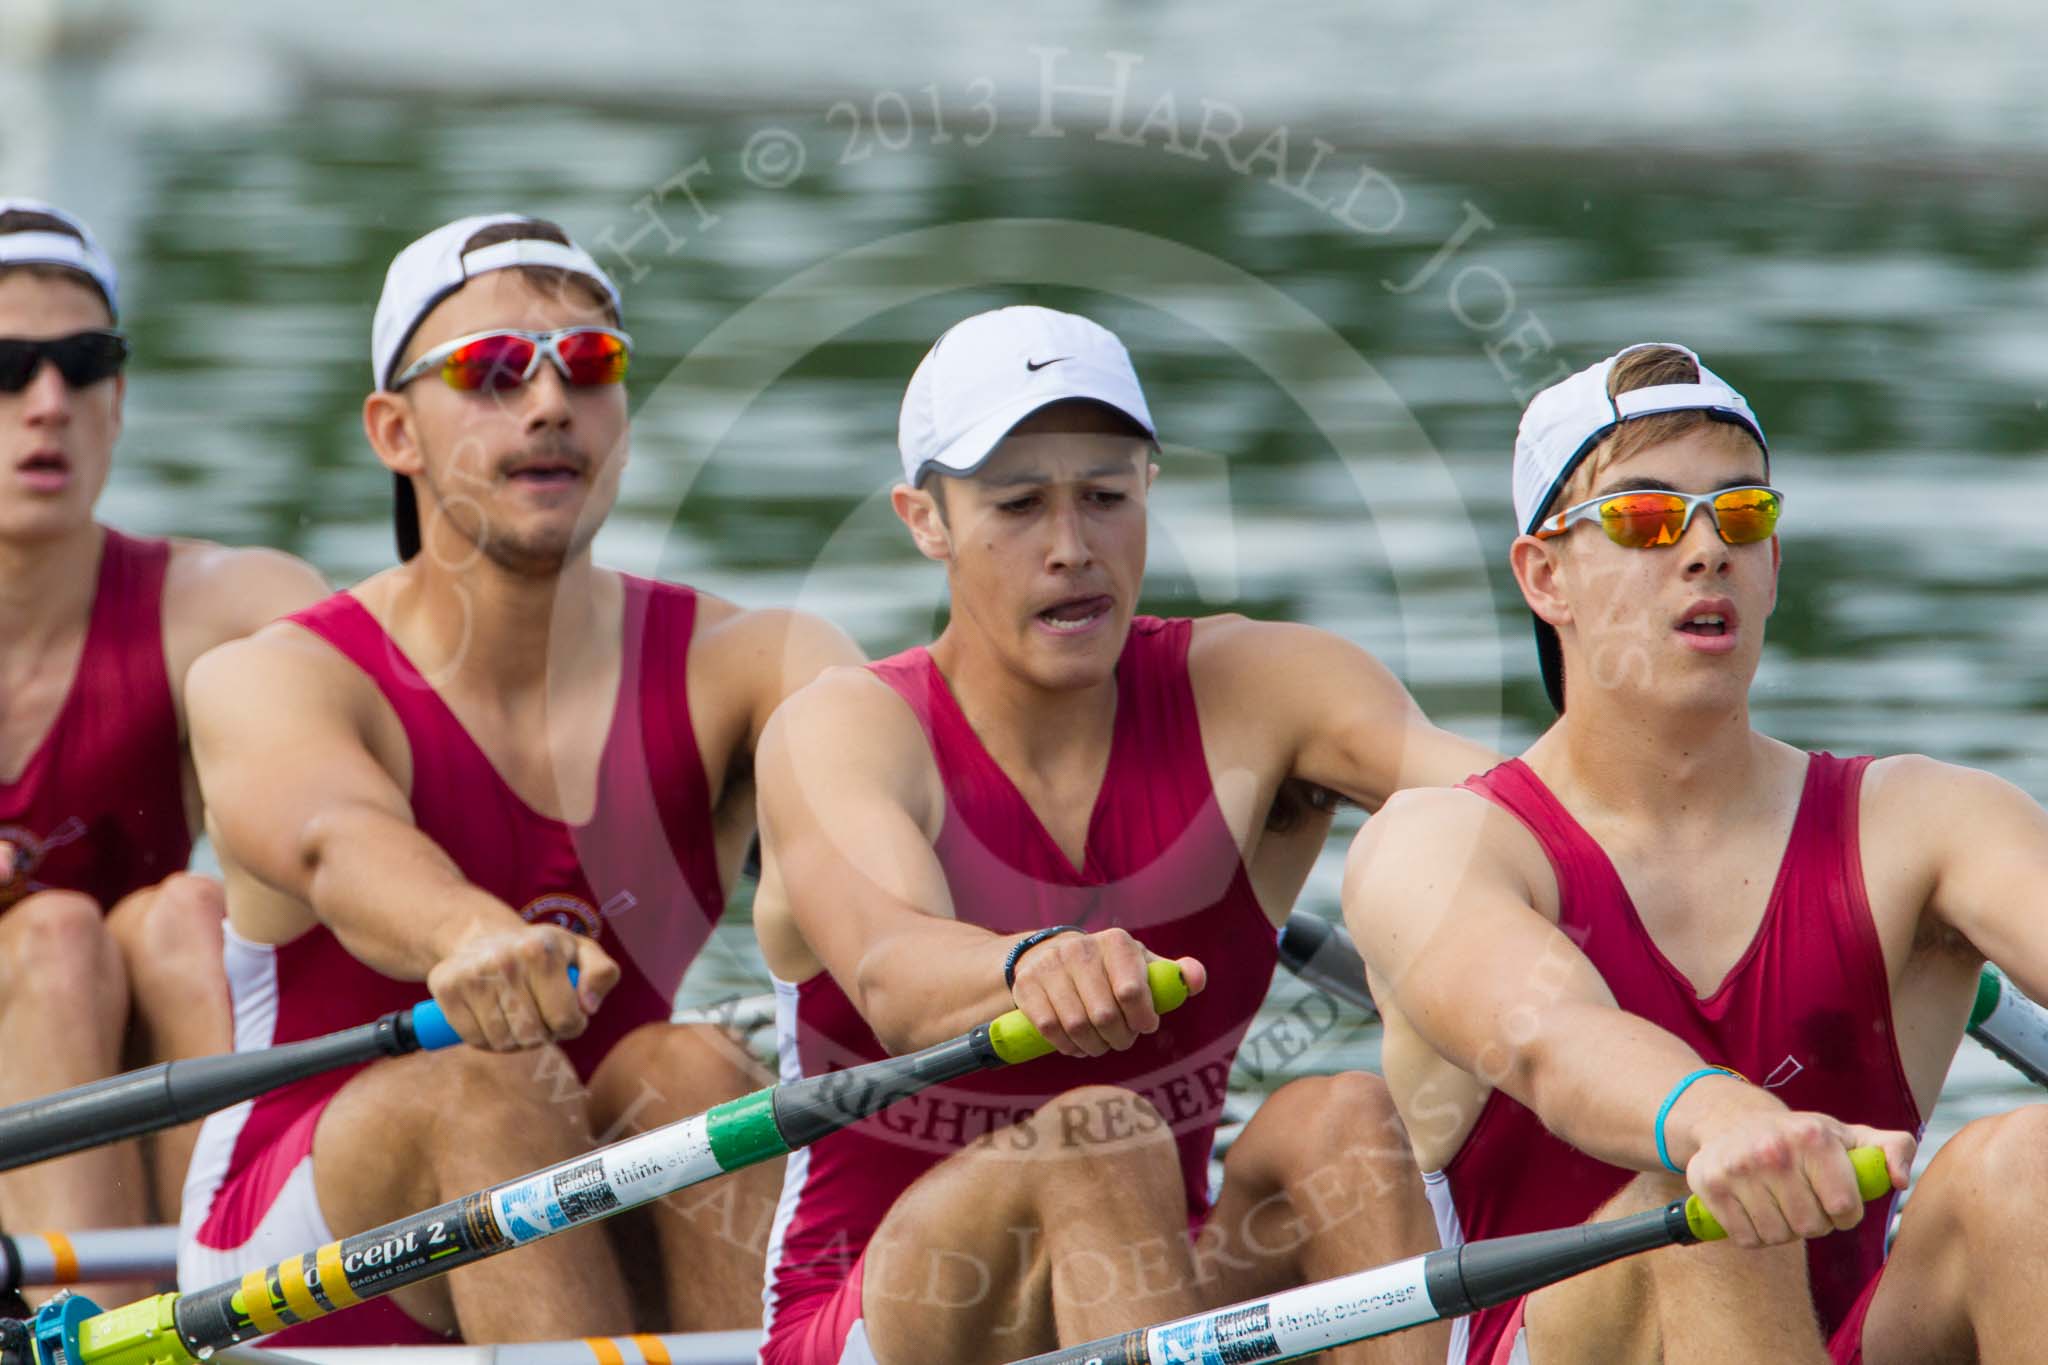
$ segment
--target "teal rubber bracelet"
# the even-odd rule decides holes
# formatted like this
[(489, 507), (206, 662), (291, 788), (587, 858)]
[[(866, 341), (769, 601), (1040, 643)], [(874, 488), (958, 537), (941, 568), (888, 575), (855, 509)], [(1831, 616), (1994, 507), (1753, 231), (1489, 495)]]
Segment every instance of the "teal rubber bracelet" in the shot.
[(1686, 1075), (1676, 1083), (1663, 1102), (1656, 1116), (1654, 1127), (1655, 1141), (1660, 1162), (1670, 1173), (1682, 1175), (1684, 1171), (1672, 1161), (1668, 1149), (1666, 1135), (1666, 1123), (1675, 1104), (1690, 1087), (1702, 1079), (1713, 1076), (1728, 1076), (1740, 1080), (1742, 1076), (1728, 1068), (1715, 1066), (1698, 1069)]

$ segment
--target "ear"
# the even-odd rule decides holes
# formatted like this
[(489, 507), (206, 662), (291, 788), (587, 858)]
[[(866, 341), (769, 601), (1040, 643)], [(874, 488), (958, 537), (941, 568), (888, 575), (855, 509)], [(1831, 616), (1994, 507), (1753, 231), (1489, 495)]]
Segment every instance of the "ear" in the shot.
[(935, 494), (928, 489), (913, 489), (907, 484), (898, 484), (891, 492), (891, 507), (908, 529), (918, 550), (929, 559), (944, 562), (954, 557), (950, 532), (939, 512)]
[(1149, 492), (1156, 480), (1160, 471), (1159, 465), (1155, 462), (1148, 460), (1146, 466), (1145, 488)]
[(1556, 541), (1546, 541), (1527, 534), (1517, 537), (1510, 548), (1510, 563), (1516, 582), (1532, 612), (1547, 623), (1559, 627), (1571, 622), (1572, 614), (1564, 592), (1564, 546)]
[(370, 393), (364, 402), (362, 418), (366, 438), (380, 461), (395, 473), (412, 476), (423, 472), (423, 461), (409, 405), (397, 394), (381, 390)]

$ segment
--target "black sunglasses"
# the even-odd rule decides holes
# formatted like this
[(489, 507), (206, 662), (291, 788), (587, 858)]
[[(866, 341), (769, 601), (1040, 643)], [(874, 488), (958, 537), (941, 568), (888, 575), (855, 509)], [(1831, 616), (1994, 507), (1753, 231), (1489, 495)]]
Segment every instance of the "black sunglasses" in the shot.
[(0, 338), (0, 393), (17, 394), (27, 387), (46, 360), (55, 366), (69, 388), (80, 389), (111, 378), (121, 370), (129, 355), (128, 342), (122, 333), (102, 328), (49, 339)]

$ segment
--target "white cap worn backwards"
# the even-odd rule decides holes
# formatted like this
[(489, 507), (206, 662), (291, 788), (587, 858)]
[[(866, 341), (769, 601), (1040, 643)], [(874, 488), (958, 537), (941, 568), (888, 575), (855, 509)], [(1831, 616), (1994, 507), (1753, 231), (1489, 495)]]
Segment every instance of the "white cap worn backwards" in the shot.
[[(542, 239), (515, 239), (464, 252), (464, 245), (482, 229), (502, 224), (524, 224), (533, 221), (529, 215), (502, 213), (463, 218), (439, 228), (410, 244), (392, 261), (375, 314), (372, 334), (373, 386), (385, 390), (395, 381), (401, 357), (421, 322), (441, 302), (474, 278), (496, 270), (523, 267), (556, 268), (586, 278), (608, 298), (614, 315), (623, 313), (618, 292), (610, 278), (582, 248)], [(408, 561), (420, 551), (421, 537), (417, 500), (408, 477), (394, 474), (394, 528), (400, 561)]]
[(0, 213), (19, 211), (43, 214), (66, 223), (77, 231), (79, 238), (52, 231), (30, 231), (0, 234), (0, 265), (52, 264), (78, 271), (93, 279), (104, 295), (111, 313), (118, 315), (118, 274), (110, 258), (104, 253), (85, 224), (76, 217), (46, 202), (24, 198), (0, 198)]
[(473, 278), (495, 270), (520, 267), (553, 267), (590, 278), (607, 296), (615, 314), (622, 313), (620, 297), (611, 279), (589, 254), (580, 247), (543, 240), (510, 240), (463, 253), (463, 245), (484, 227), (531, 222), (530, 215), (501, 213), (464, 218), (436, 229), (407, 246), (392, 262), (375, 314), (372, 339), (373, 385), (386, 389), (396, 377), (397, 365), (418, 325), (436, 305)]
[(1041, 408), (1066, 400), (1091, 400), (1109, 406), (1135, 422), (1156, 440), (1156, 431), (1127, 350), (1113, 333), (1086, 318), (1038, 306), (1011, 306), (971, 316), (942, 334), (913, 373), (902, 403), (899, 425), (899, 448), (905, 480), (915, 488), (931, 470), (964, 476), (978, 469), (1012, 428)]
[[(1518, 534), (1532, 534), (1544, 518), (1564, 509), (1550, 507), (1564, 485), (1585, 457), (1623, 422), (1659, 413), (1696, 410), (1746, 429), (1768, 458), (1768, 446), (1760, 425), (1745, 398), (1706, 367), (1690, 349), (1674, 342), (1633, 344), (1539, 392), (1526, 407), (1518, 431), (1513, 458), (1513, 495)], [(1671, 349), (1690, 357), (1698, 368), (1699, 381), (1639, 388), (1609, 397), (1609, 377), (1618, 359), (1632, 352), (1651, 348)], [(1565, 708), (1565, 682), (1561, 643), (1554, 627), (1537, 617), (1534, 625), (1541, 676), (1551, 703), (1561, 714)]]
[[(1767, 452), (1762, 429), (1745, 398), (1705, 366), (1691, 349), (1667, 341), (1632, 345), (1538, 393), (1523, 412), (1514, 449), (1513, 492), (1518, 533), (1531, 533), (1573, 471), (1595, 446), (1624, 421), (1663, 412), (1701, 410), (1745, 428)], [(1632, 390), (1611, 398), (1608, 392), (1609, 376), (1618, 359), (1632, 352), (1651, 348), (1671, 349), (1690, 357), (1699, 368), (1700, 382), (1662, 385)]]

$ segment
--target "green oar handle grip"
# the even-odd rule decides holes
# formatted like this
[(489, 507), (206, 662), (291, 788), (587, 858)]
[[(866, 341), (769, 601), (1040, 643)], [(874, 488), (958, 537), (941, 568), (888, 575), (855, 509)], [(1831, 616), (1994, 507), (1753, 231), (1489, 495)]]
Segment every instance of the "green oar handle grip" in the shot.
[[(1856, 1173), (1860, 1195), (1865, 1202), (1880, 1199), (1892, 1192), (1893, 1187), (1885, 1152), (1879, 1147), (1861, 1147), (1850, 1150), (1849, 1156)], [(1685, 1202), (1685, 1219), (1693, 1235), (1701, 1242), (1726, 1239), (1726, 1231), (1697, 1195), (1691, 1195)]]
[[(993, 1049), (1004, 1062), (1012, 1064), (1047, 1055), (1056, 1049), (1044, 1038), (1021, 1010), (1011, 1010), (988, 1024), (989, 1041)], [(1152, 960), (1146, 967), (1155, 1007), (1161, 1014), (1175, 1010), (1188, 999), (1188, 992), (1177, 965), (1172, 961)]]

